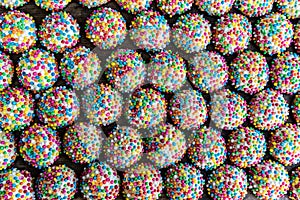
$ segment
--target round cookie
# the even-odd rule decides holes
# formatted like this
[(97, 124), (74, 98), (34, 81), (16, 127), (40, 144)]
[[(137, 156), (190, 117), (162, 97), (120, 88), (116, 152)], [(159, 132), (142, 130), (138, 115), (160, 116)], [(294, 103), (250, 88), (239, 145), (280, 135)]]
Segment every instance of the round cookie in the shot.
[(107, 164), (102, 162), (95, 162), (90, 164), (84, 169), (84, 170), (82, 174), (82, 180), (80, 184), (80, 187), (83, 194), (83, 197), (88, 200), (103, 199), (116, 199), (119, 194), (120, 184), (120, 179), (118, 175), (117, 176), (117, 171), (112, 168)]
[(7, 200), (33, 200), (35, 199), (35, 195), (33, 187), (33, 178), (29, 172), (25, 170), (20, 170), (16, 168), (12, 168), (14, 169), (5, 170), (0, 172), (0, 199)]
[(109, 2), (111, 0), (78, 0), (80, 5), (81, 4), (84, 6), (88, 7), (89, 9), (94, 8), (100, 6)]
[(50, 166), (59, 158), (60, 150), (60, 141), (56, 131), (46, 126), (39, 124), (35, 123), (35, 124), (31, 126), (24, 130), (21, 136), (19, 143), (19, 148), (20, 154), (25, 161), (27, 161), (30, 165), (35, 167), (39, 169)]
[(16, 10), (6, 12), (0, 15), (0, 47), (4, 49), (4, 51), (11, 53), (17, 53), (15, 54), (21, 53), (28, 50), (36, 44), (37, 35), (36, 34), (36, 27), (34, 19), (30, 15), (23, 12)]
[(196, 1), (195, 1), (197, 6), (198, 6), (201, 11), (204, 11), (208, 13), (209, 15), (214, 16), (219, 16), (223, 15), (229, 11), (232, 7), (234, 3), (235, 0), (198, 0)]
[(62, 77), (67, 83), (71, 85), (76, 89), (84, 89), (85, 87), (98, 81), (102, 70), (101, 66), (101, 62), (96, 53), (92, 51), (88, 48), (80, 45), (72, 49), (68, 49), (65, 53), (60, 63), (60, 68)]
[(56, 59), (53, 54), (47, 51), (42, 49), (34, 48), (23, 54), (18, 63), (16, 70), (19, 80), (19, 81), (26, 89), (34, 91), (34, 92), (38, 92), (42, 90), (45, 90), (53, 86), (57, 80), (59, 76), (59, 72)]
[(12, 60), (11, 61), (10, 56), (1, 51), (0, 52), (0, 91), (1, 91), (9, 87), (10, 84), (12, 84), (12, 80), (14, 72), (14, 68)]
[(296, 19), (300, 17), (300, 4), (299, 0), (276, 0), (277, 6), (279, 11), (284, 14), (290, 19)]
[(259, 19), (256, 24), (253, 28), (253, 41), (264, 54), (274, 55), (285, 51), (290, 45), (292, 41), (293, 35), (293, 26), (291, 22), (283, 15), (278, 13), (274, 13)]
[(141, 55), (135, 50), (127, 49), (118, 49), (113, 52), (107, 60), (106, 65), (105, 75), (111, 85), (119, 91), (123, 93), (130, 93), (144, 83), (146, 76), (146, 66), (143, 60)]
[(178, 164), (173, 166), (167, 170), (164, 183), (166, 190), (167, 196), (171, 199), (182, 199), (197, 200), (201, 198), (203, 194), (204, 187), (205, 181), (202, 174), (200, 170), (198, 170), (195, 166), (185, 163), (180, 163)]
[(134, 164), (139, 160), (141, 159), (143, 151), (143, 146), (142, 144), (143, 142), (139, 132), (138, 133), (136, 129), (130, 127), (122, 126), (118, 126), (117, 129), (116, 129), (111, 132), (106, 140), (104, 147), (105, 158), (110, 165), (118, 169), (122, 170), (129, 167)]
[(170, 18), (174, 16), (174, 15), (178, 15), (182, 14), (187, 11), (191, 9), (194, 1), (192, 0), (156, 0), (157, 1), (157, 5), (158, 7), (164, 14), (169, 16)]
[(290, 189), (289, 194), (289, 198), (292, 200), (298, 200), (298, 199), (300, 195), (300, 169), (298, 166), (296, 169), (291, 172), (290, 181), (291, 186)]
[(178, 90), (183, 86), (186, 81), (186, 64), (182, 57), (177, 53), (174, 53), (170, 50), (163, 50), (159, 52), (153, 57), (152, 57), (148, 66), (148, 78), (150, 83), (156, 88), (161, 91), (166, 92), (173, 92)]
[(266, 160), (251, 168), (249, 174), (249, 188), (256, 198), (263, 200), (276, 200), (282, 198), (288, 191), (290, 186), (288, 173), (284, 167), (284, 166), (280, 164), (270, 160)]
[(211, 198), (216, 199), (238, 200), (242, 200), (246, 197), (247, 193), (247, 189), (248, 185), (246, 173), (241, 169), (237, 167), (229, 165), (223, 165), (214, 171), (209, 175), (207, 183), (207, 191)]
[(201, 51), (193, 56), (189, 61), (189, 66), (188, 75), (189, 79), (195, 87), (207, 93), (209, 92), (211, 93), (224, 87), (227, 82), (228, 76), (228, 67), (225, 58), (215, 52), (211, 51)]
[(56, 53), (63, 53), (67, 48), (71, 48), (75, 46), (79, 42), (80, 36), (80, 29), (79, 25), (76, 20), (72, 15), (64, 11), (56, 12), (46, 16), (42, 21), (42, 24), (40, 25), (38, 34), (41, 44), (49, 50)]
[(47, 11), (57, 11), (62, 10), (73, 0), (58, 0), (60, 1), (56, 0), (35, 0), (35, 4), (43, 9), (45, 9)]
[(9, 132), (3, 131), (0, 130), (0, 136), (1, 140), (0, 145), (0, 171), (5, 169), (11, 166), (15, 160), (17, 155), (17, 147), (15, 142), (15, 138), (13, 134)]
[(256, 165), (257, 164), (262, 160), (265, 154), (266, 150), (266, 141), (264, 136), (263, 133), (250, 127), (240, 127), (239, 129), (230, 133), (228, 139), (227, 145), (228, 155), (229, 160), (235, 165), (241, 168), (244, 168)]
[(6, 8), (6, 9), (10, 9), (12, 10), (16, 8), (21, 7), (27, 4), (30, 0), (1, 0), (0, 2), (0, 6)]
[(80, 107), (78, 99), (74, 90), (68, 89), (64, 86), (57, 86), (59, 87), (54, 87), (46, 91), (41, 97), (38, 101), (37, 106), (37, 115), (40, 121), (46, 124), (55, 129), (70, 125), (79, 117)]
[(294, 38), (295, 51), (298, 53), (300, 53), (300, 23), (298, 23), (294, 25), (294, 36), (293, 40)]
[(131, 1), (125, 0), (116, 0), (116, 1), (120, 6), (120, 7), (128, 12), (133, 13), (131, 14), (136, 14), (142, 12), (143, 10), (147, 10), (151, 5), (152, 4), (152, 0), (129, 0)]
[(160, 50), (166, 48), (170, 41), (170, 35), (171, 31), (166, 19), (159, 12), (155, 11), (143, 11), (136, 15), (136, 16), (131, 23), (129, 34), (130, 38), (133, 42), (136, 47), (141, 49), (145, 49), (146, 51), (155, 50)]
[(94, 84), (85, 90), (82, 99), (82, 106), (85, 115), (89, 121), (93, 124), (106, 126), (118, 120), (122, 113), (123, 103), (123, 99), (120, 93), (114, 89), (109, 85), (101, 83), (102, 84)]
[(126, 113), (129, 124), (137, 128), (148, 128), (156, 126), (161, 123), (165, 122), (167, 115), (167, 110), (166, 112), (167, 103), (163, 95), (159, 92), (150, 88), (142, 89), (144, 88), (139, 88), (133, 93), (129, 100), (129, 102), (126, 108)]
[(286, 93), (290, 94), (297, 93), (300, 89), (300, 58), (298, 54), (291, 52), (286, 52), (282, 53), (277, 56), (272, 63), (272, 64), (270, 72), (271, 80), (273, 84), (275, 89), (278, 90), (282, 93)]
[(279, 127), (284, 124), (284, 123), (288, 118), (289, 112), (289, 108), (288, 104), (284, 98), (284, 96), (277, 91), (268, 88), (268, 89), (262, 91), (256, 94), (251, 100), (249, 104), (248, 110), (250, 122), (257, 128), (261, 130), (273, 130)]
[(232, 13), (230, 13), (223, 16), (219, 19), (217, 20), (216, 24), (213, 28), (213, 42), (215, 46), (216, 50), (217, 50), (223, 54), (234, 54), (232, 53), (240, 52), (248, 47), (252, 34), (252, 26), (251, 24), (246, 17), (240, 14)]
[(286, 166), (289, 166), (300, 163), (300, 140), (299, 142), (300, 134), (300, 129), (297, 125), (288, 123), (276, 130), (272, 132), (268, 143), (269, 152), (275, 159), (281, 163)]
[(195, 132), (194, 133), (192, 139), (191, 137), (190, 145), (187, 151), (187, 154), (190, 160), (198, 167), (203, 170), (211, 170), (216, 168), (222, 164), (223, 164), (226, 158), (226, 153), (227, 153), (225, 141), (223, 137), (222, 138), (221, 133), (219, 130), (212, 128), (208, 128), (204, 127)]
[(252, 95), (264, 89), (267, 84), (269, 80), (269, 69), (268, 64), (266, 59), (263, 55), (258, 52), (253, 51), (247, 50), (239, 54), (234, 58), (230, 64), (229, 73), (229, 78), (233, 86), (238, 90)]
[(243, 97), (236, 93), (231, 91), (228, 89), (222, 89), (224, 90), (219, 90), (219, 91), (212, 95), (212, 99), (210, 104), (211, 108), (210, 113), (211, 120), (215, 123), (216, 127), (221, 129), (228, 130), (233, 130), (237, 128), (243, 124), (246, 120), (247, 114), (247, 104)]
[(210, 42), (211, 40), (211, 34), (210, 25), (209, 21), (205, 19), (203, 15), (196, 13), (189, 13), (179, 17), (175, 24), (173, 25), (172, 30), (172, 40), (176, 47), (186, 52), (187, 53), (192, 53), (199, 52), (205, 49)]
[(235, 2), (235, 6), (245, 15), (249, 17), (259, 17), (267, 14), (271, 12), (273, 7), (273, 3), (277, 0), (236, 0)]
[(22, 129), (28, 125), (29, 125), (32, 120), (34, 116), (34, 101), (31, 94), (27, 91), (22, 88), (9, 88), (2, 91), (0, 91), (0, 120), (0, 127), (4, 130), (13, 131)]
[(127, 34), (126, 22), (121, 13), (113, 9), (105, 7), (102, 7), (94, 11), (87, 20), (85, 30), (86, 36), (93, 44), (101, 49), (111, 49), (115, 48), (123, 43)]
[(131, 199), (154, 199), (152, 200), (158, 199), (161, 195), (163, 187), (163, 184), (162, 177), (159, 170), (152, 166), (144, 163), (137, 165), (127, 170), (124, 174), (124, 178), (122, 182), (123, 193), (123, 197), (128, 200)]
[(101, 129), (93, 125), (86, 122), (79, 122), (70, 127), (67, 131), (63, 138), (63, 146), (65, 154), (70, 158), (73, 162), (83, 164), (92, 162), (99, 158), (102, 151), (102, 144), (104, 139), (102, 133), (103, 133)]
[(202, 95), (202, 94), (195, 90), (189, 89), (191, 90), (183, 90), (173, 96), (170, 102), (170, 107), (168, 111), (169, 114), (173, 123), (181, 129), (188, 130), (192, 130), (197, 129), (202, 125), (204, 124), (208, 117), (208, 112), (205, 100)]
[(152, 135), (144, 140), (144, 152), (149, 161), (153, 163), (157, 168), (164, 168), (169, 166), (180, 161), (183, 157), (186, 151), (187, 147), (184, 133), (177, 129), (171, 124), (164, 124), (149, 130)]
[(59, 199), (63, 200), (72, 199), (74, 198), (76, 192), (76, 188), (77, 182), (78, 180), (74, 171), (65, 165), (64, 164), (62, 165), (54, 166), (47, 168), (44, 172), (40, 173), (40, 174), (36, 181), (36, 193), (38, 197), (40, 200)]

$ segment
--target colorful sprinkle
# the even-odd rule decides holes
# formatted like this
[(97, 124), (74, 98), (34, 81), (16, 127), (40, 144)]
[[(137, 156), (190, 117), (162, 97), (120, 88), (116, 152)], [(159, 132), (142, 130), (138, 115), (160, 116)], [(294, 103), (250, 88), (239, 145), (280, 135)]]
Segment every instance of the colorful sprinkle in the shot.
[(119, 193), (120, 186), (120, 179), (118, 175), (116, 170), (112, 168), (107, 164), (102, 162), (96, 162), (89, 164), (84, 170), (82, 174), (82, 180), (80, 184), (80, 187), (83, 194), (83, 197), (88, 200), (103, 199), (116, 199)]
[(123, 99), (120, 93), (114, 89), (109, 85), (100, 83), (102, 84), (94, 84), (85, 90), (82, 99), (82, 106), (84, 110), (84, 113), (88, 120), (93, 124), (106, 126), (118, 120), (122, 113), (123, 103)]
[(169, 15), (169, 17), (172, 17), (177, 14), (182, 14), (187, 11), (191, 9), (194, 1), (192, 0), (155, 0), (157, 1), (157, 5), (159, 9), (163, 11), (163, 13)]
[(0, 139), (1, 137), (0, 146), (0, 171), (5, 169), (11, 166), (15, 160), (17, 155), (16, 152), (17, 150), (15, 142), (15, 138), (13, 134), (9, 132), (3, 131), (0, 130)]
[(19, 144), (20, 154), (24, 160), (28, 162), (30, 165), (40, 169), (40, 168), (47, 167), (51, 165), (59, 158), (60, 148), (60, 141), (56, 131), (47, 126), (35, 123), (35, 124), (31, 126), (24, 130), (21, 136)]
[(8, 88), (8, 89), (1, 91), (0, 92), (0, 127), (2, 127), (2, 129), (10, 131), (23, 129), (24, 128), (28, 125), (29, 125), (32, 120), (34, 116), (34, 101), (31, 94), (27, 91), (22, 88)]
[(16, 8), (21, 7), (27, 4), (30, 0), (1, 0), (0, 2), (0, 6), (5, 7), (7, 9), (11, 9), (11, 10)]
[(87, 86), (96, 82), (99, 80), (100, 74), (102, 72), (101, 63), (96, 53), (92, 51), (84, 46), (78, 46), (72, 49), (69, 49), (65, 52), (60, 64), (61, 73), (62, 77), (67, 83), (71, 85), (76, 89), (83, 89)]
[(152, 4), (152, 0), (129, 0), (131, 1), (125, 0), (116, 0), (116, 2), (120, 5), (122, 9), (124, 9), (128, 12), (135, 14), (144, 11), (142, 10), (147, 10), (151, 5)]
[(75, 46), (79, 42), (80, 36), (80, 29), (79, 25), (76, 20), (72, 16), (72, 15), (64, 11), (56, 12), (46, 16), (43, 20), (39, 30), (38, 34), (41, 44), (49, 50), (56, 53), (60, 53), (64, 52), (67, 48), (71, 48)]
[(126, 200), (137, 199), (154, 199), (152, 200), (158, 199), (161, 195), (163, 187), (163, 184), (162, 177), (159, 170), (154, 167), (154, 166), (142, 163), (142, 164), (137, 165), (127, 170), (124, 174), (124, 178), (122, 182), (123, 191), (123, 195)]
[(110, 133), (108, 139), (107, 137), (106, 142), (104, 146), (105, 157), (108, 163), (110, 164), (114, 167), (118, 169), (122, 170), (129, 167), (137, 162), (141, 158), (143, 151), (142, 138), (140, 137), (140, 133), (135, 129), (130, 127), (122, 126), (118, 126), (115, 130)]
[(201, 11), (204, 11), (208, 13), (209, 15), (214, 16), (219, 16), (223, 15), (229, 11), (232, 7), (234, 3), (235, 0), (198, 0), (196, 1), (195, 1), (197, 6), (198, 6)]
[(185, 163), (180, 163), (174, 166), (173, 166), (167, 170), (165, 180), (165, 185), (167, 196), (171, 199), (182, 199), (197, 200), (202, 197), (205, 181), (202, 174), (200, 170), (199, 170), (195, 167), (189, 164)]
[(144, 152), (149, 161), (153, 163), (156, 167), (160, 168), (164, 168), (176, 163), (180, 161), (183, 157), (186, 151), (187, 147), (184, 133), (174, 127), (170, 124), (164, 124), (157, 127), (150, 129), (151, 136), (145, 139), (144, 144), (144, 148), (145, 148)]
[(284, 165), (289, 166), (294, 164), (298, 164), (300, 161), (300, 128), (296, 126), (298, 125), (287, 123), (289, 124), (287, 124), (272, 132), (268, 143), (268, 147), (271, 155), (278, 161)]
[(54, 87), (46, 91), (39, 100), (37, 106), (37, 115), (40, 120), (55, 129), (70, 125), (78, 118), (80, 110), (79, 106), (79, 102), (77, 97), (74, 91), (66, 88), (65, 86), (60, 86), (58, 87)]
[(295, 119), (297, 124), (300, 124), (300, 94), (296, 94), (294, 99), (292, 108), (293, 108), (292, 112), (293, 116)]
[(217, 128), (228, 130), (232, 130), (237, 128), (243, 124), (246, 120), (247, 114), (247, 104), (243, 97), (238, 94), (227, 89), (225, 89), (218, 91), (212, 95), (212, 97), (210, 115), (211, 119), (215, 124)]
[(10, 58), (10, 56), (1, 51), (0, 52), (0, 91), (1, 91), (9, 87), (10, 84), (12, 84), (12, 80), (14, 72), (14, 66), (12, 61)]
[(284, 14), (290, 19), (296, 19), (300, 17), (300, 1), (298, 0), (276, 0), (276, 3), (280, 12)]
[(170, 35), (171, 31), (166, 19), (165, 19), (163, 15), (160, 15), (160, 13), (156, 11), (143, 11), (137, 15), (131, 23), (131, 28), (129, 34), (130, 34), (130, 38), (133, 42), (138, 48), (148, 50), (146, 51), (153, 50), (158, 50), (166, 48), (170, 41)]
[(26, 89), (31, 90), (35, 92), (38, 92), (42, 90), (45, 90), (53, 86), (57, 80), (59, 76), (59, 72), (56, 60), (53, 54), (49, 52), (42, 49), (34, 48), (22, 55), (17, 66), (16, 70), (20, 82)]
[(201, 93), (195, 90), (183, 90), (178, 93), (175, 94), (172, 98), (170, 103), (169, 114), (171, 117), (171, 119), (175, 125), (182, 129), (187, 130), (192, 130), (197, 129), (202, 125), (204, 124), (207, 119), (208, 115), (207, 107), (204, 99)]
[(279, 56), (273, 60), (270, 72), (271, 80), (273, 84), (275, 89), (279, 90), (282, 93), (286, 93), (290, 94), (297, 93), (300, 89), (300, 58), (296, 53), (290, 52), (284, 52), (284, 53), (277, 55)]
[(221, 200), (221, 199), (232, 200), (242, 200), (246, 197), (247, 193), (247, 188), (248, 186), (246, 173), (243, 170), (231, 165), (224, 165), (213, 171), (209, 176), (207, 186), (207, 191), (211, 198)]
[(204, 18), (203, 15), (196, 13), (192, 13), (184, 15), (183, 15), (179, 17), (177, 21), (173, 26), (172, 31), (172, 35), (173, 39), (172, 40), (175, 45), (176, 46), (187, 53), (191, 53), (200, 52), (200, 51), (205, 49), (210, 42), (211, 40), (211, 34), (210, 25), (209, 21)]
[(277, 0), (238, 0), (236, 1), (235, 2), (235, 6), (244, 14), (249, 17), (259, 17), (267, 14), (271, 12), (273, 7), (273, 3)]
[(81, 5), (88, 7), (89, 9), (92, 8), (100, 6), (109, 2), (111, 0), (79, 0), (79, 4), (83, 4)]
[(57, 11), (62, 10), (73, 0), (35, 0), (36, 5), (41, 7), (41, 8), (46, 10), (47, 11)]
[(284, 166), (280, 164), (270, 160), (266, 160), (259, 164), (258, 164), (250, 169), (249, 178), (249, 188), (256, 197), (262, 200), (277, 200), (283, 197), (288, 191), (290, 186), (288, 173), (284, 167)]
[(29, 172), (24, 170), (20, 170), (15, 168), (0, 172), (0, 199), (7, 200), (34, 200), (35, 198), (34, 190), (33, 185), (33, 178)]
[(262, 132), (258, 131), (253, 128), (249, 127), (240, 127), (239, 129), (229, 134), (228, 143), (227, 142), (228, 156), (230, 161), (237, 166), (241, 168), (244, 168), (256, 165), (257, 164), (262, 160), (264, 155), (265, 155), (266, 149), (266, 141), (264, 136)]
[(85, 27), (86, 36), (93, 44), (101, 49), (112, 49), (123, 43), (127, 34), (126, 22), (122, 15), (117, 11), (111, 8), (101, 7), (93, 12), (86, 22), (86, 29)]
[(216, 24), (213, 28), (213, 41), (215, 45), (216, 50), (220, 51), (223, 54), (231, 54), (242, 51), (242, 50), (247, 49), (248, 46), (252, 35), (252, 26), (251, 24), (246, 17), (240, 14), (233, 13), (229, 13), (229, 14), (223, 16), (219, 19), (218, 19)]
[(289, 114), (289, 109), (288, 104), (284, 98), (284, 96), (278, 92), (272, 89), (266, 89), (257, 94), (252, 98), (250, 102), (248, 112), (249, 110), (249, 117), (252, 124), (257, 128), (261, 130), (273, 130), (279, 127), (284, 124), (284, 123), (287, 119)]
[(0, 15), (0, 46), (6, 51), (13, 53), (21, 53), (29, 49), (35, 45), (37, 37), (36, 34), (36, 27), (34, 19), (30, 15), (20, 11), (14, 10)]
[(65, 165), (59, 165), (57, 166), (53, 166), (48, 168), (43, 172), (40, 174), (36, 181), (37, 195), (40, 200), (58, 199), (63, 200), (73, 199), (75, 195), (76, 191), (76, 185), (78, 180), (74, 171)]
[(225, 58), (215, 52), (207, 51), (201, 51), (193, 56), (189, 61), (189, 67), (188, 76), (193, 85), (197, 88), (207, 93), (210, 92), (210, 93), (220, 89), (226, 85), (228, 77), (228, 67)]
[(118, 90), (123, 93), (130, 93), (144, 83), (146, 74), (146, 66), (141, 56), (137, 51), (128, 49), (118, 49), (113, 52), (107, 60), (105, 75), (111, 85)]
[(293, 35), (293, 26), (291, 22), (283, 15), (278, 13), (275, 13), (268, 15), (258, 20), (258, 21), (253, 29), (253, 40), (254, 42), (264, 54), (268, 54), (272, 55), (283, 52), (289, 47), (292, 41)]
[(134, 92), (130, 98), (129, 103), (126, 109), (126, 114), (130, 124), (138, 128), (148, 128), (153, 127), (162, 123), (166, 120), (167, 113), (166, 110), (167, 105), (164, 96), (159, 92), (150, 88), (143, 89), (141, 88)]
[(148, 78), (151, 84), (153, 84), (155, 88), (156, 88), (164, 92), (173, 92), (180, 89), (184, 84), (186, 81), (186, 64), (182, 57), (177, 53), (174, 53), (170, 50), (162, 50), (153, 57), (152, 57), (148, 66)]
[(269, 80), (269, 69), (266, 58), (262, 54), (249, 50), (247, 50), (239, 54), (234, 58), (230, 65), (229, 72), (229, 78), (233, 86), (238, 90), (252, 95), (259, 92), (264, 89), (267, 84)]
[(73, 162), (83, 164), (92, 162), (99, 158), (102, 151), (102, 144), (104, 139), (102, 134), (103, 134), (101, 129), (93, 125), (86, 122), (79, 122), (69, 128), (63, 138), (63, 146), (65, 154), (70, 158)]
[(210, 170), (214, 169), (223, 164), (226, 158), (226, 153), (227, 153), (225, 141), (223, 137), (221, 136), (221, 132), (216, 129), (212, 128), (206, 128), (204, 127), (194, 132), (190, 142), (190, 145), (187, 151), (187, 154), (189, 158), (195, 165), (201, 169)]

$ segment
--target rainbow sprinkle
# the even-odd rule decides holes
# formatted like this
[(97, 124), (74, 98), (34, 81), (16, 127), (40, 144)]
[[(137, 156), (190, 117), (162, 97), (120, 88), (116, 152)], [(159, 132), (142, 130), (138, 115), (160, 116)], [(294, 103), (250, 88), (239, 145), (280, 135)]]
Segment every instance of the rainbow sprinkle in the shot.
[(278, 13), (274, 13), (269, 15), (268, 15), (258, 20), (256, 24), (253, 28), (253, 38), (252, 38), (254, 42), (264, 54), (268, 54), (272, 55), (283, 52), (289, 47), (292, 41), (293, 35), (293, 26), (292, 24), (285, 16)]
[(126, 22), (122, 15), (117, 11), (110, 8), (103, 7), (93, 11), (91, 15), (86, 22), (86, 29), (85, 27), (86, 36), (93, 44), (101, 49), (112, 49), (123, 43), (127, 34)]
[(189, 13), (191, 14), (181, 15), (173, 26), (172, 31), (172, 40), (175, 45), (178, 48), (186, 52), (187, 53), (191, 53), (200, 52), (200, 51), (205, 49), (210, 42), (211, 40), (211, 34), (210, 25), (209, 21), (204, 18), (203, 15), (196, 13)]
[(47, 126), (35, 123), (35, 124), (31, 126), (24, 130), (21, 136), (19, 144), (20, 154), (24, 160), (28, 162), (31, 165), (35, 167), (41, 169), (39, 168), (47, 167), (51, 165), (59, 158), (60, 150), (60, 141), (56, 131)]
[(51, 14), (46, 16), (43, 20), (39, 30), (38, 34), (41, 44), (49, 50), (56, 53), (60, 53), (64, 52), (67, 48), (71, 48), (75, 46), (79, 42), (80, 36), (80, 29), (79, 25), (76, 20), (72, 16), (72, 15), (64, 11), (59, 12), (55, 12)]
[(59, 76), (59, 72), (56, 59), (53, 54), (43, 49), (34, 48), (27, 51), (29, 52), (24, 53), (20, 59), (16, 69), (20, 83), (27, 89), (36, 92), (47, 89), (53, 86), (57, 80)]

